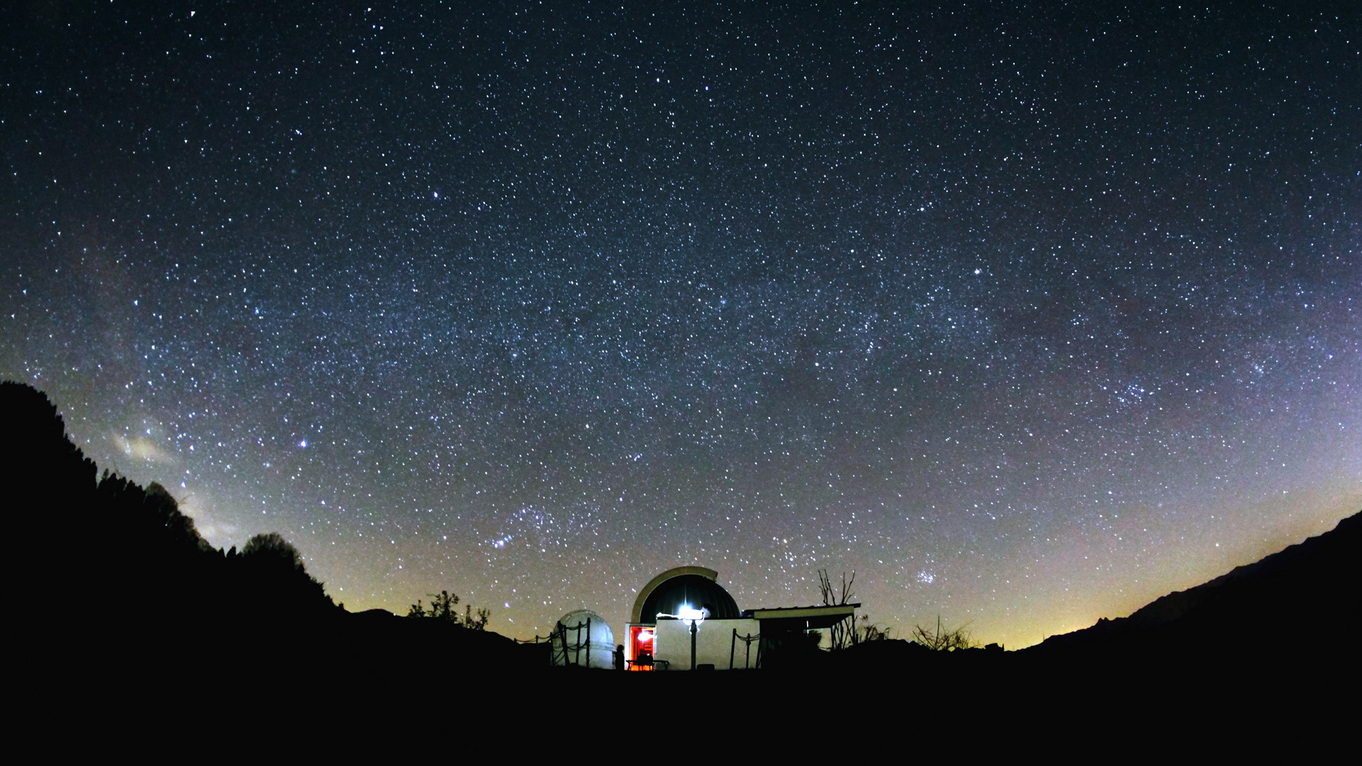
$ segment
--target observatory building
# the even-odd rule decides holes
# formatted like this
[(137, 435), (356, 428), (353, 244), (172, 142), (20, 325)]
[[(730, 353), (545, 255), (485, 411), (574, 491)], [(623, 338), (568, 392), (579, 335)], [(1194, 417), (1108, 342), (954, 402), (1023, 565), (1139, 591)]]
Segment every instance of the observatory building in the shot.
[(627, 665), (634, 670), (729, 669), (748, 669), (761, 667), (763, 655), (788, 637), (830, 627), (847, 619), (854, 624), (855, 603), (842, 605), (740, 610), (732, 596), (717, 581), (717, 571), (699, 566), (685, 566), (668, 570), (651, 579), (637, 595), (628, 623), (625, 650)]

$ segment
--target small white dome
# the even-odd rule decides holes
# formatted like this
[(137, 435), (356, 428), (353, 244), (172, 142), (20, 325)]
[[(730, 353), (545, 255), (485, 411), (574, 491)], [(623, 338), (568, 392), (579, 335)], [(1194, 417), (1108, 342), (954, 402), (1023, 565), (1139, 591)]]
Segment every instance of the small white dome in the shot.
[(568, 613), (559, 620), (553, 636), (553, 665), (578, 665), (584, 667), (609, 669), (613, 667), (613, 653), (616, 646), (613, 632), (607, 622), (592, 610), (580, 609)]

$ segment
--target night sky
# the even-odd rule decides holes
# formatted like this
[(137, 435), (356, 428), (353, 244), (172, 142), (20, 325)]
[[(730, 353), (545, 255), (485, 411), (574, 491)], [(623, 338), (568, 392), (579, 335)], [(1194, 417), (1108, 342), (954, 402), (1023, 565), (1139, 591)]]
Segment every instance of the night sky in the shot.
[(492, 611), (491, 629), (523, 639), (544, 634), (564, 612), (590, 607), (621, 631), (638, 589), (662, 569), (689, 563), (713, 567), (742, 608), (818, 603), (817, 570), (856, 572), (856, 594), (873, 620), (906, 636), (914, 622), (969, 623), (975, 638), (1017, 648), (1133, 609), (1327, 529), (1362, 507), (1362, 14), (1357, 3), (1129, 3), (398, 3), (141, 3), (71, 0), (6, 9), (0, 41), (0, 376), (42, 388), (64, 413), (70, 434), (102, 468), (168, 487), (215, 547), (277, 530), (302, 551), (308, 568), (348, 610), (405, 607), (443, 588)]

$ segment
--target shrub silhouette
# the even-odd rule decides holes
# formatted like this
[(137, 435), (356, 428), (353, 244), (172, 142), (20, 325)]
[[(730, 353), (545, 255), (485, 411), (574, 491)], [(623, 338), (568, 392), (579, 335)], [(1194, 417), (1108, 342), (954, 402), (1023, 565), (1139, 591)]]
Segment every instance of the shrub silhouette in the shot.
[(944, 628), (938, 615), (935, 631), (917, 624), (913, 630), (913, 641), (929, 649), (936, 651), (949, 651), (969, 649), (974, 647), (967, 624), (951, 629)]
[(465, 605), (465, 611), (461, 616), (456, 608), (460, 600), (456, 594), (452, 594), (445, 589), (438, 594), (427, 594), (433, 601), (428, 608), (423, 606), (421, 600), (410, 606), (407, 617), (433, 619), (458, 627), (479, 631), (484, 631), (490, 618), (490, 609), (478, 608), (475, 614), (471, 605)]

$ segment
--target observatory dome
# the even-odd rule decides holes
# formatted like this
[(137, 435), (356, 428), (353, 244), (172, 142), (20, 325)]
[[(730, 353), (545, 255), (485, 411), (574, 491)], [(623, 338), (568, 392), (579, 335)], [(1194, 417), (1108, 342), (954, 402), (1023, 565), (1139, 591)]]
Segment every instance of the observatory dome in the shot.
[(643, 589), (635, 606), (634, 621), (640, 623), (654, 623), (658, 614), (678, 614), (681, 607), (686, 604), (695, 609), (708, 608), (712, 619), (735, 619), (742, 616), (734, 598), (715, 580), (717, 572), (699, 567), (680, 567), (660, 574)]
[(563, 615), (558, 622), (553, 638), (553, 665), (569, 665), (608, 669), (613, 667), (613, 653), (616, 646), (613, 633), (607, 622), (596, 613), (587, 609), (579, 609)]

